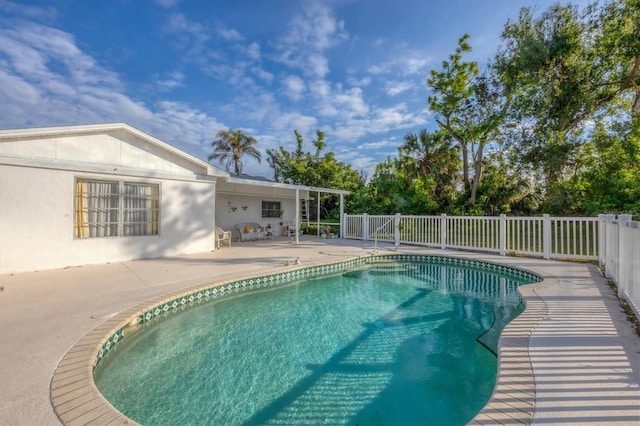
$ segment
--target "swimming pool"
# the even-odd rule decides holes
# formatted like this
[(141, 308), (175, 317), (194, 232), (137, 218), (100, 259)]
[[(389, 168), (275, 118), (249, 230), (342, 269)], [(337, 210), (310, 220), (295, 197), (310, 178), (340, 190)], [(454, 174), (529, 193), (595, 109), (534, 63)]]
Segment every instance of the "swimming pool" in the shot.
[(465, 424), (487, 402), (494, 385), (496, 369), (495, 349), (499, 330), (522, 309), (516, 291), (518, 285), (539, 280), (534, 274), (497, 265), (433, 256), (390, 255), (347, 262), (339, 265), (300, 269), (277, 275), (230, 283), (160, 304), (139, 315), (142, 324), (135, 333), (114, 333), (116, 348), (96, 358), (95, 380), (100, 390), (122, 412), (140, 423), (291, 424), (348, 423), (375, 424), (440, 423)]

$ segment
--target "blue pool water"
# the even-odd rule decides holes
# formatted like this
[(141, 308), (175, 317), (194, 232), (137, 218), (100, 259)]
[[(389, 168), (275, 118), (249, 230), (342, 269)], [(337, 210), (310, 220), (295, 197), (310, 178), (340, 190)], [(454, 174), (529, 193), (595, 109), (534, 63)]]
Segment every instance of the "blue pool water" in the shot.
[(523, 309), (516, 291), (523, 279), (497, 272), (425, 263), (393, 263), (373, 265), (338, 275), (314, 279), (206, 303), (148, 322), (107, 354), (95, 371), (95, 383), (107, 399), (124, 414), (142, 424), (205, 424), (228, 425), (281, 424), (358, 424), (362, 425), (465, 424), (485, 405), (494, 388), (497, 364), (495, 353), (500, 330)]

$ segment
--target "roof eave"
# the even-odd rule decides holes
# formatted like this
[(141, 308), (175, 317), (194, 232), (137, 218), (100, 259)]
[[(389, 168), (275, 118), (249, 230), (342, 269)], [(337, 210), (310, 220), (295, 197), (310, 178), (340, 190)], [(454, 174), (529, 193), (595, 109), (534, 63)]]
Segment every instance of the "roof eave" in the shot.
[(240, 184), (258, 186), (262, 186), (274, 188), (279, 188), (295, 190), (305, 190), (313, 192), (318, 192), (331, 193), (343, 195), (350, 195), (349, 191), (337, 189), (317, 187), (276, 182), (272, 182), (248, 179), (230, 176), (226, 178), (227, 183)]

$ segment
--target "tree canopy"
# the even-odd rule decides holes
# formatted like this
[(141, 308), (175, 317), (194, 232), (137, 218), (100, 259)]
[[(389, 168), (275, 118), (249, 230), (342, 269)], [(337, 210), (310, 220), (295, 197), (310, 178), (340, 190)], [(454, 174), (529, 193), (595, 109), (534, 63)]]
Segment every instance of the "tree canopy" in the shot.
[(453, 53), (428, 75), (426, 81), (430, 94), (427, 101), (438, 128), (407, 133), (397, 149), (397, 155), (378, 164), (369, 179), (337, 160), (333, 152), (325, 153), (325, 134), (317, 130), (313, 152), (304, 152), (302, 136), (295, 130), (296, 147), (292, 152), (282, 148), (266, 151), (276, 181), (346, 189), (352, 192), (349, 202), (350, 212), (436, 214), (533, 214), (544, 213), (570, 215), (625, 212), (640, 215), (640, 0), (611, 0), (582, 8), (569, 4), (555, 4), (538, 14), (530, 8), (522, 8), (518, 20), (506, 22), (501, 37), (501, 46), (481, 70), (477, 62), (463, 59), (472, 49), (470, 35), (462, 35)]

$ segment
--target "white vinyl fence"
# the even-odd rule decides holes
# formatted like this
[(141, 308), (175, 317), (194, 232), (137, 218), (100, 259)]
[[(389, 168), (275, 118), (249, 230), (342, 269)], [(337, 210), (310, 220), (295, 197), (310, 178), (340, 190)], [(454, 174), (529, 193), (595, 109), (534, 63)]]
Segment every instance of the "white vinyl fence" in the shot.
[(600, 240), (599, 264), (605, 268), (605, 276), (616, 283), (619, 297), (627, 300), (636, 314), (640, 319), (640, 222), (631, 220), (631, 215), (619, 215), (616, 219), (615, 215), (600, 215), (599, 218), (603, 236)]
[(546, 215), (539, 217), (509, 217), (502, 215), (498, 217), (438, 216), (376, 215), (352, 215), (344, 214), (342, 238), (379, 242), (383, 241), (404, 244), (493, 252), (502, 255), (517, 255), (538, 256), (548, 259), (598, 260), (605, 268), (607, 277), (613, 279), (619, 289), (620, 296), (629, 301), (636, 313), (640, 315), (640, 222), (631, 221), (631, 215), (588, 217), (553, 217)]

